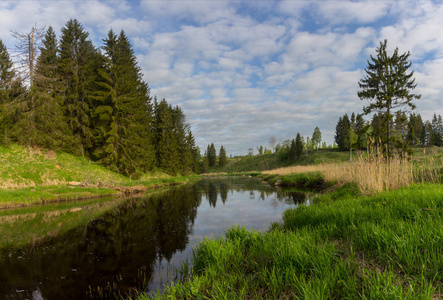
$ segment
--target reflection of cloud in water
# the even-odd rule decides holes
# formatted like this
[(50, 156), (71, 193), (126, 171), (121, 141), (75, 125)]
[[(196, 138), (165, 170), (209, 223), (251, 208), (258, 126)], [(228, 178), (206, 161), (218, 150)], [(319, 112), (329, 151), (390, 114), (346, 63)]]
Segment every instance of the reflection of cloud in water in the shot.
[[(283, 212), (288, 208), (297, 207), (302, 201), (304, 195), (297, 192), (276, 191), (273, 187), (260, 185), (259, 181), (231, 178), (224, 179), (208, 180), (199, 183), (201, 199), (198, 209), (197, 216), (194, 221), (192, 232), (189, 236), (189, 242), (183, 252), (177, 252), (169, 263), (179, 269), (181, 262), (187, 259), (190, 261), (192, 256), (192, 251), (199, 243), (203, 239), (218, 236), (223, 237), (226, 230), (235, 225), (241, 225), (249, 229), (264, 231), (268, 230), (271, 223), (281, 221)], [(166, 262), (162, 262), (163, 266), (156, 266), (159, 272), (167, 272), (167, 267)], [(158, 277), (164, 278), (164, 274), (157, 274)], [(154, 284), (151, 288), (155, 288), (160, 286)]]

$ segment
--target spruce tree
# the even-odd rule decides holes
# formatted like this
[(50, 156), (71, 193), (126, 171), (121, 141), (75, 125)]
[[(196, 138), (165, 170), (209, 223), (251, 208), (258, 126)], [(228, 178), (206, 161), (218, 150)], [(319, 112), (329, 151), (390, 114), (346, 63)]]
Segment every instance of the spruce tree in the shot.
[(361, 149), (365, 147), (366, 147), (367, 141), (367, 132), (369, 127), (363, 117), (362, 114), (357, 114), (355, 122), (355, 132), (357, 136), (357, 140), (355, 146), (357, 149)]
[(430, 139), (429, 143), (430, 145), (441, 146), (443, 145), (443, 133), (442, 129), (443, 129), (442, 119), (440, 115), (437, 116), (434, 112), (434, 114), (431, 123), (429, 137), (430, 135), (429, 141)]
[(148, 128), (151, 118), (151, 112), (149, 90), (143, 80), (129, 41), (123, 31), (118, 38), (111, 29), (104, 45), (104, 62), (103, 67), (99, 72), (99, 80), (95, 83), (100, 86), (101, 90), (96, 92), (96, 101), (93, 112), (93, 119), (95, 140), (94, 155), (104, 164), (121, 173), (132, 176), (139, 170), (147, 171), (153, 166), (154, 158), (150, 133)]
[(420, 144), (424, 145), (423, 136), (423, 125), (424, 125), (421, 117), (420, 114), (416, 114), (412, 113), (414, 114), (410, 114), (409, 118), (408, 127), (408, 131), (407, 138), (409, 142), (413, 145)]
[(49, 27), (42, 41), (42, 45), (40, 48), (40, 52), (35, 69), (35, 75), (33, 91), (35, 99), (35, 129), (37, 136), (34, 143), (42, 147), (57, 150), (66, 150), (70, 148), (72, 140), (68, 125), (65, 120), (63, 114), (63, 100), (59, 92), (62, 88), (57, 71), (58, 63), (58, 46), (55, 32), (52, 27)]
[(177, 174), (179, 161), (177, 141), (174, 134), (174, 123), (172, 113), (172, 109), (168, 104), (164, 98), (163, 100), (158, 103), (155, 101), (154, 115), (155, 113), (153, 130), (154, 132), (154, 143), (156, 154), (156, 166), (160, 169), (169, 174), (173, 175)]
[(88, 38), (89, 33), (84, 30), (82, 25), (76, 20), (70, 19), (62, 30), (62, 34), (60, 44), (60, 52), (58, 74), (61, 80), (63, 88), (60, 92), (64, 100), (64, 113), (71, 131), (73, 138), (73, 148), (69, 150), (76, 154), (83, 155), (87, 154), (93, 144), (93, 137), (91, 119), (91, 111), (93, 91), (97, 80), (97, 70), (100, 69), (101, 63), (99, 54)]
[(227, 158), (225, 149), (224, 149), (223, 145), (222, 145), (219, 152), (219, 166), (223, 167), (224, 166), (225, 166), (227, 162)]
[(203, 157), (203, 172), (208, 172), (209, 168), (209, 162), (208, 155), (208, 151), (206, 150)]
[(302, 138), (299, 133), (297, 133), (295, 141), (295, 159), (299, 159), (301, 156), (303, 152), (303, 142)]
[(8, 52), (6, 47), (0, 39), (0, 145), (8, 144), (11, 140), (11, 130), (14, 119), (14, 115), (10, 110), (11, 105), (16, 99), (22, 95), (24, 91), (22, 87), (21, 82), (13, 68), (13, 63)]
[(209, 144), (207, 150), (209, 166), (214, 166), (216, 164), (217, 156), (215, 147), (213, 143), (212, 142), (210, 146)]
[(296, 161), (297, 157), (296, 148), (296, 143), (294, 138), (291, 142), (291, 146), (290, 147), (288, 157), (289, 155), (289, 160), (292, 162)]
[(408, 127), (407, 123), (408, 120), (406, 114), (403, 112), (398, 111), (395, 113), (394, 128), (394, 136), (396, 141), (401, 144), (405, 144), (407, 140), (407, 135)]
[(38, 140), (41, 136), (37, 130), (36, 121), (37, 116), (36, 107), (36, 97), (35, 84), (37, 79), (36, 66), (41, 40), (44, 34), (44, 28), (38, 28), (34, 25), (29, 32), (25, 33), (12, 32), (12, 36), (16, 39), (15, 50), (17, 53), (17, 68), (24, 87), (26, 87), (20, 97), (11, 103), (11, 110), (16, 116), (13, 126), (12, 131), (16, 141), (23, 145), (32, 146), (38, 145)]
[(351, 123), (347, 114), (346, 114), (342, 117), (340, 117), (338, 121), (336, 126), (335, 137), (335, 142), (338, 146), (340, 150), (344, 151), (345, 150), (349, 150), (349, 131), (351, 127)]
[(174, 122), (174, 126), (173, 130), (175, 137), (179, 159), (178, 164), (178, 169), (181, 174), (186, 175), (192, 172), (193, 153), (193, 149), (194, 145), (190, 144), (190, 141), (192, 144), (193, 139), (189, 140), (190, 126), (185, 120), (185, 116), (182, 110), (177, 106), (172, 109)]

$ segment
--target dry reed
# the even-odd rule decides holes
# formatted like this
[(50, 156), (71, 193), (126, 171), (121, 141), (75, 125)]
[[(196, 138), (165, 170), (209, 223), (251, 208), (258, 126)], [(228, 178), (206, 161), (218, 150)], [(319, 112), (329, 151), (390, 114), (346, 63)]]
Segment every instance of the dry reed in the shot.
[(322, 173), (326, 181), (335, 181), (340, 183), (349, 182), (356, 182), (360, 190), (365, 194), (374, 194), (386, 190), (392, 190), (418, 182), (432, 182), (436, 181), (439, 175), (433, 162), (421, 163), (414, 163), (411, 159), (406, 156), (396, 155), (389, 157), (384, 156), (381, 150), (376, 148), (374, 151), (368, 151), (367, 155), (358, 154), (358, 159), (347, 162), (305, 166), (295, 166), (262, 172), (266, 174), (287, 175), (293, 173), (318, 172)]

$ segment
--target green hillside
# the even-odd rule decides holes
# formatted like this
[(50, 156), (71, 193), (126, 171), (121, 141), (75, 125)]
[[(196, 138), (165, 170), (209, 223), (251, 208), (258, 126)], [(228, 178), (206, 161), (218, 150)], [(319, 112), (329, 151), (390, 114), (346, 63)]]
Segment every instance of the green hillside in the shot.
[(174, 184), (187, 181), (191, 177), (172, 177), (162, 173), (154, 174), (144, 174), (139, 180), (133, 180), (125, 176), (113, 172), (83, 157), (77, 157), (66, 153), (37, 148), (28, 148), (16, 145), (6, 147), (0, 147), (0, 208), (22, 206), (34, 203), (43, 203), (49, 201), (95, 197), (125, 193), (141, 192), (150, 188)]

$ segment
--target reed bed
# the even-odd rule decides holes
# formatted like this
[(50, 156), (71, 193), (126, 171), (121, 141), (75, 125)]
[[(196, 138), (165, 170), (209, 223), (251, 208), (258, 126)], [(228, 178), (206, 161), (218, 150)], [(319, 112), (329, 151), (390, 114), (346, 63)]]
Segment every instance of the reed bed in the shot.
[(438, 166), (443, 166), (443, 159), (439, 158), (422, 161), (416, 161), (405, 155), (394, 155), (388, 158), (378, 149), (364, 153), (359, 153), (358, 158), (348, 162), (334, 163), (306, 166), (294, 166), (267, 171), (262, 174), (287, 175), (297, 173), (321, 172), (325, 180), (338, 183), (355, 182), (364, 194), (375, 194), (385, 190), (392, 190), (415, 183), (434, 182), (438, 181), (440, 175), (439, 174)]

